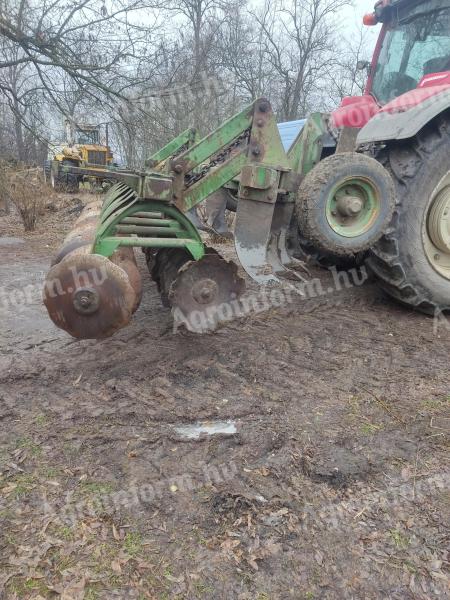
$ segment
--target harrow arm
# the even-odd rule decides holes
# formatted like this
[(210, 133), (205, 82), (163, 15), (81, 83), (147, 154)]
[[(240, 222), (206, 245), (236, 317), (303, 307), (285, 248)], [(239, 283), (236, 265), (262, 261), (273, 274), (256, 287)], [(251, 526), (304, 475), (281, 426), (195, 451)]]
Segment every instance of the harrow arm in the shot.
[[(119, 182), (109, 191), (101, 207), (91, 207), (82, 215), (77, 229), (69, 235), (55, 265), (47, 276), (47, 307), (53, 321), (76, 337), (106, 337), (127, 324), (139, 304), (141, 289), (131, 248), (140, 247), (145, 251), (151, 272), (165, 299), (176, 313), (178, 309), (195, 321), (199, 312), (208, 311), (208, 322), (191, 328), (205, 330), (221, 321), (220, 307), (238, 297), (243, 292), (243, 282), (238, 276), (236, 268), (216, 254), (206, 250), (197, 229), (185, 213), (231, 182), (238, 182), (238, 197), (235, 239), (236, 251), (244, 269), (261, 284), (278, 280), (278, 274), (289, 276), (285, 236), (292, 214), (293, 204), (292, 161), (284, 151), (270, 104), (266, 99), (259, 99), (202, 140), (195, 142), (195, 132), (189, 129), (151, 157), (152, 171), (113, 173)], [(78, 280), (78, 267), (107, 277), (88, 278), (84, 286)], [(54, 281), (63, 281), (62, 294), (53, 294)]]
[(196, 129), (193, 128), (189, 128), (172, 140), (161, 149), (155, 153), (146, 161), (145, 165), (147, 168), (151, 168), (158, 171), (167, 170), (168, 162), (167, 164), (168, 159), (172, 159), (179, 154), (196, 143), (198, 138)]

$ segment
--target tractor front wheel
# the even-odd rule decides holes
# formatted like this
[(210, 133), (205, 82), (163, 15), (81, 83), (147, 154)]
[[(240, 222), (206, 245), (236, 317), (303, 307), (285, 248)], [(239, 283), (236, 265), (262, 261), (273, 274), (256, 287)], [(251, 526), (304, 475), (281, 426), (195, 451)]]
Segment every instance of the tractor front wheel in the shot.
[(386, 233), (370, 251), (368, 265), (380, 281), (383, 288), (392, 296), (403, 303), (429, 314), (450, 309), (450, 119), (441, 118), (427, 126), (414, 140), (387, 149), (387, 165), (396, 183), (397, 201), (394, 217)]
[(327, 157), (316, 165), (304, 178), (298, 191), (296, 205), (297, 217), (301, 236), (323, 254), (352, 258), (356, 255), (367, 250), (380, 239), (391, 219), (394, 210), (395, 194), (393, 182), (387, 171), (374, 158), (353, 152), (348, 152)]

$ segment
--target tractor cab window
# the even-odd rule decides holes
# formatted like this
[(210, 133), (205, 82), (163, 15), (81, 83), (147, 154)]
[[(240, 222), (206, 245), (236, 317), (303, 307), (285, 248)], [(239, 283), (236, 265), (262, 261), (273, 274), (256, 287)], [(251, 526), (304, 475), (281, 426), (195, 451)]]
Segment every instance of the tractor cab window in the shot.
[(408, 20), (401, 21), (387, 31), (378, 62), (372, 87), (372, 93), (381, 104), (385, 104), (397, 97), (416, 88), (420, 80), (427, 74), (445, 71), (450, 71), (450, 7), (426, 13), (421, 13)]
[(76, 143), (81, 145), (82, 144), (99, 144), (99, 132), (96, 130), (88, 130), (90, 131), (83, 130), (79, 130), (76, 134)]

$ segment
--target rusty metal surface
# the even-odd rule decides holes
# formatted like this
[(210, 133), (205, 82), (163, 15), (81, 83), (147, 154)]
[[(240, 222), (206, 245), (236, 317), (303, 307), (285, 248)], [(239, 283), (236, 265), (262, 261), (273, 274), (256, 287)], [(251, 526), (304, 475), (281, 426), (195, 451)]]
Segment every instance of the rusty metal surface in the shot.
[[(110, 336), (129, 323), (136, 303), (136, 294), (125, 271), (104, 257), (89, 254), (77, 255), (72, 254), (51, 269), (47, 275), (44, 291), (44, 302), (50, 317), (56, 325), (77, 339), (102, 339)], [(80, 307), (85, 304), (85, 312), (80, 312)], [(91, 311), (94, 303), (95, 310)]]
[(135, 302), (132, 308), (133, 314), (137, 310), (142, 300), (143, 291), (142, 288), (142, 280), (141, 275), (137, 266), (135, 254), (133, 248), (121, 248), (113, 254), (110, 260), (125, 271), (128, 277), (129, 282), (133, 289), (136, 297)]
[(233, 303), (242, 295), (245, 289), (245, 281), (239, 276), (236, 264), (226, 261), (217, 253), (206, 254), (200, 261), (185, 263), (178, 272), (177, 276), (170, 289), (169, 299), (174, 317), (176, 322), (182, 322), (187, 329), (196, 333), (204, 333), (215, 330), (221, 323), (233, 317)]
[(142, 282), (132, 248), (121, 248), (109, 259), (91, 254), (101, 213), (102, 204), (97, 201), (90, 204), (84, 209), (71, 232), (67, 236), (61, 249), (53, 260), (52, 267), (47, 276), (44, 293), (46, 307), (53, 322), (74, 337), (82, 339), (99, 339), (110, 336), (119, 329), (128, 324), (132, 314), (137, 310), (142, 298)]

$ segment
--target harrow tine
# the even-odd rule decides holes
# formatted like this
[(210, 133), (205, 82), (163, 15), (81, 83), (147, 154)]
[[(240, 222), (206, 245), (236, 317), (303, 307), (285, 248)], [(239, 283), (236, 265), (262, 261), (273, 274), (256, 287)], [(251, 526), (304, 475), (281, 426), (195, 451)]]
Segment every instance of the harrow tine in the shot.
[(268, 260), (273, 267), (276, 274), (284, 278), (295, 280), (305, 281), (304, 277), (293, 268), (296, 267), (303, 267), (302, 261), (297, 261), (289, 255), (287, 248), (287, 235), (294, 211), (294, 204), (291, 202), (286, 202), (278, 201), (275, 206), (274, 215), (271, 228), (271, 235), (268, 246), (267, 251)]
[(273, 219), (275, 205), (271, 203), (239, 198), (237, 206), (235, 232), (235, 248), (241, 265), (251, 278), (261, 285), (280, 283), (280, 279), (275, 275), (273, 266), (268, 258), (267, 252), (271, 236), (271, 227)]
[(240, 198), (238, 202), (235, 231), (235, 246), (238, 257), (245, 271), (258, 283), (263, 285), (286, 283), (287, 279), (305, 282), (305, 278), (292, 267), (303, 266), (301, 262), (294, 259), (289, 255), (286, 245), (286, 236), (293, 215), (294, 203), (279, 201), (275, 204)]

